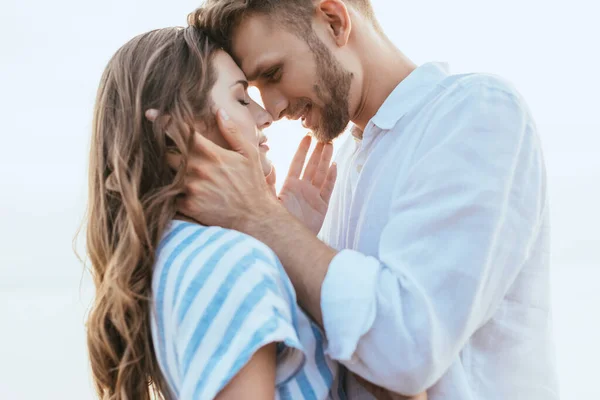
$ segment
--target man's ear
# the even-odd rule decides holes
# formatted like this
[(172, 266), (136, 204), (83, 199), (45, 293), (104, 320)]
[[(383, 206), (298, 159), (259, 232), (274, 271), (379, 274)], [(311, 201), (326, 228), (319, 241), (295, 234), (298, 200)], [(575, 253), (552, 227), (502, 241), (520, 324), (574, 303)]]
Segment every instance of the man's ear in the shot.
[(341, 0), (321, 0), (318, 4), (317, 11), (327, 24), (329, 24), (329, 30), (334, 40), (338, 47), (344, 47), (348, 42), (352, 28), (352, 23), (350, 13), (345, 3)]

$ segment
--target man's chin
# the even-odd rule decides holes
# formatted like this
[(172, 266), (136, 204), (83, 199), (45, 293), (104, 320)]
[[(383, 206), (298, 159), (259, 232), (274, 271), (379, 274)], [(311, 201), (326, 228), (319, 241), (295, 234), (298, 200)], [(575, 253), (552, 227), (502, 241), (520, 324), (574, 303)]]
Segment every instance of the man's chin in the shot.
[(312, 131), (312, 136), (320, 142), (330, 142), (339, 137), (345, 130), (345, 128), (338, 132), (326, 129), (319, 127), (319, 128)]
[[(326, 116), (320, 115), (319, 122), (316, 128), (312, 129), (312, 133), (314, 138), (321, 142), (330, 142), (342, 135), (348, 126), (350, 122), (348, 118), (333, 118), (334, 113), (330, 116)], [(327, 121), (326, 118), (330, 118), (328, 122), (322, 123), (325, 121)]]

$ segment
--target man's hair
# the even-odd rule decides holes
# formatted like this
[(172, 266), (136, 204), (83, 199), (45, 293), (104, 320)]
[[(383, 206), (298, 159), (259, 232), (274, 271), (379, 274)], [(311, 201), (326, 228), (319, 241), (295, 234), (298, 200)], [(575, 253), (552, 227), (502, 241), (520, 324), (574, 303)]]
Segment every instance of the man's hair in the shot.
[[(214, 41), (220, 44), (225, 50), (230, 51), (232, 34), (244, 18), (253, 15), (271, 15), (273, 21), (302, 37), (312, 29), (312, 19), (315, 9), (314, 0), (206, 0), (203, 5), (188, 16), (188, 23), (208, 32)], [(342, 0), (349, 6), (356, 10), (373, 23), (378, 30), (381, 30), (375, 18), (371, 0)]]

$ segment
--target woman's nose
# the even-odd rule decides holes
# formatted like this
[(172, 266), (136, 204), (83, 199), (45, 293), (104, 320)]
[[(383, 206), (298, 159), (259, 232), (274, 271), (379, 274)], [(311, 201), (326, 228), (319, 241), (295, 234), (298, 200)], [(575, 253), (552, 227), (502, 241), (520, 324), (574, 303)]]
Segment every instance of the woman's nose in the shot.
[(257, 124), (257, 127), (261, 130), (265, 129), (270, 126), (273, 122), (273, 119), (270, 113), (260, 106), (260, 105), (256, 103), (254, 104), (255, 112), (255, 116)]
[(273, 119), (269, 113), (265, 111), (264, 113), (265, 115), (262, 121), (263, 122), (260, 122), (259, 128), (262, 130), (267, 128), (272, 125), (273, 121)]
[(256, 122), (256, 127), (260, 130), (266, 129), (268, 127), (273, 123), (273, 119), (270, 113), (262, 107), (255, 101), (251, 99), (250, 109)]

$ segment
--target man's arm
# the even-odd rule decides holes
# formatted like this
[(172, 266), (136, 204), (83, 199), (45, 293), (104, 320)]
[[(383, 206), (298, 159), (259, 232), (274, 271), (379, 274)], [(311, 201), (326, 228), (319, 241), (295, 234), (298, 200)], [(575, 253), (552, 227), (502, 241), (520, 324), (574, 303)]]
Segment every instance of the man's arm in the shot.
[(322, 242), (297, 219), (287, 212), (285, 208), (277, 203), (262, 206), (263, 214), (251, 214), (232, 227), (252, 236), (269, 246), (278, 256), (290, 278), (297, 293), (299, 303), (319, 325), (323, 326), (321, 310), (321, 287), (330, 264), (337, 252)]
[(430, 145), (430, 150), (413, 164), (408, 181), (397, 188), (389, 223), (383, 231), (377, 259), (347, 249), (337, 253), (320, 242), (275, 202), (263, 196), (264, 177), (253, 176), (256, 161), (248, 147), (236, 139), (235, 128), (220, 120), (221, 127), (236, 153), (218, 151), (205, 142), (196, 144), (213, 159), (199, 169), (202, 177), (183, 205), (186, 212), (205, 223), (226, 226), (246, 232), (270, 246), (281, 259), (297, 291), (300, 304), (323, 326), (329, 340), (328, 353), (351, 370), (369, 381), (398, 393), (413, 395), (429, 388), (446, 372), (468, 339), (499, 304), (524, 263), (537, 232), (545, 204), (545, 192), (542, 156), (530, 120), (518, 98), (508, 92), (482, 86), (474, 89), (455, 105), (451, 120), (437, 122), (437, 129), (447, 133), (431, 136), (444, 139)]

